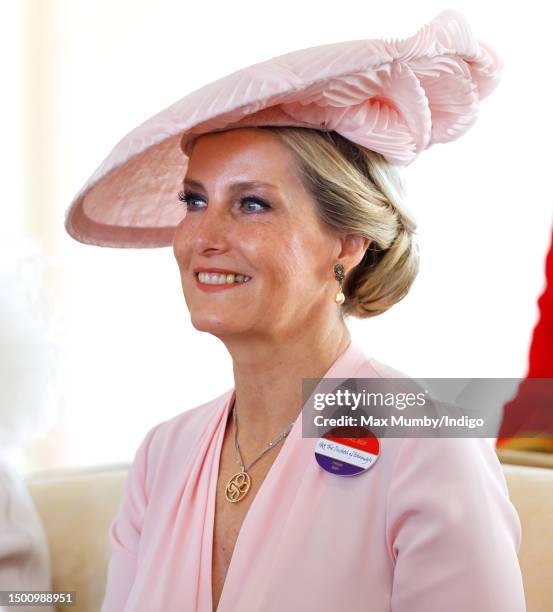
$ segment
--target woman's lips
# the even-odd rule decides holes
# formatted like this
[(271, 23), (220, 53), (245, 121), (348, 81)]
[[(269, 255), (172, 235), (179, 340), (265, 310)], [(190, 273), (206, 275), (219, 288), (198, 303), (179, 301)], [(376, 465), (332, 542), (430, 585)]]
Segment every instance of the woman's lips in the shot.
[(203, 291), (207, 292), (211, 292), (220, 291), (232, 288), (243, 286), (248, 284), (252, 281), (250, 280), (246, 282), (236, 282), (220, 284), (212, 284), (202, 283), (195, 274), (196, 286)]

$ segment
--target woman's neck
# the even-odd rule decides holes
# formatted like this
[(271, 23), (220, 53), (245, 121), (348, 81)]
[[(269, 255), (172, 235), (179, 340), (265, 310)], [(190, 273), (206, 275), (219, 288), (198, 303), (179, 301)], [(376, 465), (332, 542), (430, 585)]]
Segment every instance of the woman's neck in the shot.
[(306, 336), (296, 334), (291, 338), (272, 342), (268, 340), (226, 344), (232, 355), (241, 446), (255, 448), (261, 443), (268, 442), (295, 420), (300, 413), (302, 405), (302, 378), (322, 378), (334, 362), (347, 348), (351, 340), (349, 332), (344, 323), (330, 327), (325, 333)]

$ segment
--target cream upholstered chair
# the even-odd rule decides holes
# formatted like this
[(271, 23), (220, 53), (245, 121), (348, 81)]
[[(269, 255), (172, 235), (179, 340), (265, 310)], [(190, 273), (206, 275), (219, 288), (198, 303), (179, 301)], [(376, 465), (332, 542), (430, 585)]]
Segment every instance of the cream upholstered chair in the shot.
[(50, 549), (52, 569), (52, 590), (57, 591), (76, 591), (76, 605), (71, 607), (59, 607), (59, 611), (88, 612), (99, 612), (104, 594), (107, 568), (110, 552), (108, 533), (109, 526), (121, 502), (124, 482), (129, 464), (121, 464), (87, 469), (55, 470), (28, 474), (25, 479), (29, 490), (43, 522)]
[[(124, 481), (128, 468), (127, 464), (79, 470), (65, 470), (31, 474), (26, 477), (27, 484), (44, 524), (51, 552), (54, 591), (73, 590), (77, 592), (74, 612), (98, 612), (103, 599), (109, 551), (108, 529), (121, 501)], [(553, 485), (553, 469), (503, 464), (511, 498), (519, 513), (523, 528), (523, 537), (519, 557), (524, 579), (528, 612), (553, 612)]]
[(553, 468), (553, 453), (549, 453), (524, 450), (518, 450), (505, 448), (496, 449), (500, 460), (504, 464), (509, 464), (530, 466), (537, 467)]
[(522, 541), (519, 553), (519, 559), (522, 571), (528, 612), (553, 612), (553, 469), (544, 467), (524, 466), (512, 464), (503, 464), (503, 469), (507, 480), (510, 497), (519, 514), (522, 525)]

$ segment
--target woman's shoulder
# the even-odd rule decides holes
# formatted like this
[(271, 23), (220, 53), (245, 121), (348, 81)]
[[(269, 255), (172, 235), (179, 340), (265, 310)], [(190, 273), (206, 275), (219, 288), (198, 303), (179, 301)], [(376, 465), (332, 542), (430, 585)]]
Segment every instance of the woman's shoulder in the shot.
[(230, 397), (232, 389), (226, 391), (215, 398), (158, 423), (151, 427), (144, 436), (135, 454), (134, 463), (142, 461), (153, 468), (158, 464), (177, 456), (181, 458), (194, 446), (198, 439), (215, 427), (218, 413), (221, 408)]
[(184, 432), (190, 434), (198, 434), (198, 428), (202, 428), (214, 417), (218, 410), (228, 399), (233, 391), (231, 389), (210, 400), (178, 414), (166, 420), (159, 423), (155, 427), (160, 432), (156, 435), (170, 435), (176, 432)]
[(368, 357), (362, 368), (365, 368), (367, 370), (372, 370), (378, 377), (383, 378), (410, 378), (407, 374), (373, 357)]
[[(502, 490), (506, 492), (506, 482), (495, 449), (495, 439), (486, 437), (457, 433), (450, 437), (438, 434), (425, 436), (414, 429), (414, 437), (399, 434), (395, 436), (392, 429), (390, 435), (385, 435), (381, 441), (394, 466), (389, 478), (402, 480), (406, 473), (413, 477), (416, 471), (418, 483), (426, 479), (431, 485), (441, 478), (446, 479), (455, 475), (465, 478), (468, 486), (473, 478), (484, 470), (496, 480)], [(365, 353), (365, 358), (355, 372), (356, 378), (407, 379), (407, 385), (410, 390), (410, 380), (416, 389), (421, 381), (403, 371)], [(389, 387), (386, 382), (385, 390), (396, 389), (392, 380)], [(404, 390), (404, 385), (398, 381), (398, 390)]]

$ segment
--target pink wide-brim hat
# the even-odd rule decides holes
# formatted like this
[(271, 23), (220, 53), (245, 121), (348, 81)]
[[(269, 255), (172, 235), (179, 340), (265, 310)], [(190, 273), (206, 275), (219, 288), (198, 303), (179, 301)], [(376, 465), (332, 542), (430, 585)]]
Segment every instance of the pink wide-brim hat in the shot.
[(196, 135), (233, 128), (263, 125), (297, 126), (335, 131), (354, 142), (382, 154), (391, 164), (406, 166), (431, 145), (453, 141), (469, 130), (476, 121), (480, 102), (497, 87), (503, 63), (490, 46), (476, 39), (465, 17), (457, 11), (446, 9), (413, 36), (400, 40), (355, 40), (302, 49), (241, 69), (200, 88), (150, 118), (126, 135), (113, 149), (74, 198), (65, 216), (65, 228), (73, 238), (83, 243), (101, 246), (145, 248), (172, 246), (174, 231), (186, 212), (176, 197), (186, 173), (188, 158), (184, 152), (185, 143)]

